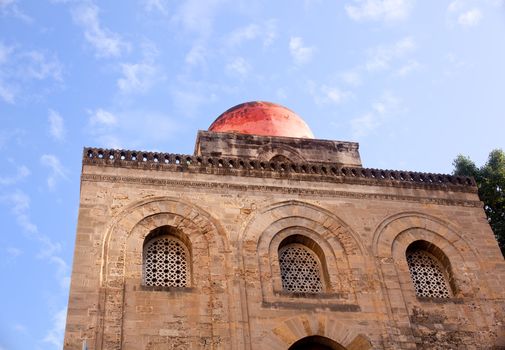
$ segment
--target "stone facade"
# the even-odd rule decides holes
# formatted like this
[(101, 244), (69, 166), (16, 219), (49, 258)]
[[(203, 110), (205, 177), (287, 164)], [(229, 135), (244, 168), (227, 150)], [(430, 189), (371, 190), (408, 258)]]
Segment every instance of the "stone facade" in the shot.
[[(89, 349), (350, 349), (505, 349), (505, 263), (486, 219), (473, 179), (453, 176), (361, 168), (357, 144), (333, 141), (245, 136), (205, 131), (199, 134), (195, 155), (185, 155), (94, 149), (84, 149), (79, 214), (64, 349), (81, 349), (84, 341)], [(159, 227), (169, 227), (188, 250), (189, 281), (186, 287), (150, 286), (143, 281), (144, 249), (146, 238)], [(278, 253), (280, 248), (291, 242), (306, 246), (314, 251), (320, 261), (323, 290), (318, 293), (285, 292)], [(417, 297), (405, 252), (417, 243), (442, 263), (451, 291), (450, 298)], [(319, 345), (302, 345), (314, 338)]]

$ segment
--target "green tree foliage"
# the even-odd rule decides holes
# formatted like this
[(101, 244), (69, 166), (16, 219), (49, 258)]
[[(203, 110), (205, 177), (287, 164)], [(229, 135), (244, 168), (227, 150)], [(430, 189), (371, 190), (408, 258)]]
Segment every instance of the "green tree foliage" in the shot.
[(453, 161), (455, 175), (473, 176), (477, 182), (479, 195), (480, 199), (484, 202), (484, 208), (489, 222), (498, 242), (503, 255), (505, 256), (505, 151), (497, 149), (490, 153), (487, 163), (480, 168), (468, 157), (460, 155)]

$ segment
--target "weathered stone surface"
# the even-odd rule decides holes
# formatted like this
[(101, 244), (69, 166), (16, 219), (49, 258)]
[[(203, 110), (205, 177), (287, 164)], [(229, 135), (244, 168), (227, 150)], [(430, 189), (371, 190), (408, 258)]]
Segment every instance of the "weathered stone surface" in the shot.
[[(64, 349), (81, 349), (85, 339), (89, 349), (286, 349), (307, 335), (325, 337), (349, 349), (498, 349), (505, 344), (505, 264), (485, 217), (472, 180), (441, 175), (367, 169), (352, 175), (358, 168), (335, 167), (340, 173), (331, 175), (331, 163), (323, 173), (321, 163), (305, 162), (308, 172), (260, 169), (260, 162), (254, 163), (255, 169), (240, 168), (240, 158), (227, 159), (219, 166), (219, 159), (194, 156), (169, 156), (169, 163), (164, 163), (162, 154), (126, 151), (106, 151), (87, 149), (84, 155), (79, 216)], [(142, 285), (143, 241), (152, 230), (165, 225), (173, 227), (184, 237), (190, 253), (191, 281), (188, 287), (150, 287)], [(319, 295), (283, 292), (277, 253), (280, 245), (290, 235), (303, 235), (319, 247), (319, 255), (325, 268), (325, 291)], [(437, 247), (449, 260), (454, 296), (448, 299), (420, 298), (416, 296), (405, 255), (407, 247), (416, 241), (425, 241)]]
[(327, 163), (333, 163), (341, 166), (356, 167), (361, 167), (361, 161), (358, 148), (360, 146), (355, 142), (320, 140), (301, 138), (251, 135), (222, 132), (199, 131), (197, 137), (195, 148), (195, 156), (222, 157), (237, 157), (249, 160), (289, 162), (303, 163), (304, 162)]

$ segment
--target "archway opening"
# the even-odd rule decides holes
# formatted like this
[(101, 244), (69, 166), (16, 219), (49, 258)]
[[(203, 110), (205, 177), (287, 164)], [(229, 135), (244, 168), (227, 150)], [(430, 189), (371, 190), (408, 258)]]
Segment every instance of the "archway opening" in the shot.
[(299, 340), (292, 345), (288, 350), (346, 350), (346, 348), (334, 341), (328, 338), (320, 336), (309, 336)]

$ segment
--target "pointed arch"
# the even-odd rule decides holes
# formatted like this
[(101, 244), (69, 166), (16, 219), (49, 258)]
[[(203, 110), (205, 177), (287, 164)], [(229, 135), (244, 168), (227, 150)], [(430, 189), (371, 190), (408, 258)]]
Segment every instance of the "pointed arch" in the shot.
[(282, 144), (277, 144), (273, 145), (269, 144), (264, 146), (263, 146), (258, 149), (258, 159), (261, 161), (272, 161), (273, 157), (280, 156), (284, 157), (291, 163), (305, 163), (306, 161), (303, 157), (298, 150), (290, 146)]
[(308, 336), (297, 341), (290, 346), (288, 350), (308, 350), (306, 349), (313, 350), (346, 350), (346, 348), (334, 341), (326, 337), (316, 336)]
[[(357, 285), (354, 281), (360, 281), (367, 272), (372, 270), (373, 263), (367, 259), (366, 249), (348, 225), (336, 215), (326, 209), (313, 204), (294, 200), (290, 200), (271, 204), (259, 209), (246, 225), (239, 239), (244, 266), (244, 270), (252, 272), (247, 276), (246, 283), (250, 283), (251, 288), (257, 288), (257, 281), (260, 280), (261, 294), (252, 295), (254, 302), (297, 304), (289, 296), (290, 291), (283, 290), (279, 260), (279, 249), (285, 240), (297, 237), (296, 242), (315, 249), (315, 253), (319, 257), (325, 281), (324, 293), (327, 300), (331, 300), (336, 304), (343, 305), (350, 310), (359, 310), (357, 303)], [(318, 304), (318, 299), (305, 298), (303, 302)]]
[[(454, 224), (424, 213), (416, 212), (401, 212), (386, 218), (377, 228), (374, 234), (372, 245), (373, 252), (380, 264), (380, 268), (388, 278), (393, 278), (391, 274), (394, 269), (395, 281), (402, 286), (402, 293), (406, 293), (409, 300), (416, 300), (416, 294), (412, 282), (408, 263), (406, 257), (407, 248), (416, 241), (423, 242), (424, 247), (434, 246), (431, 253), (437, 255), (443, 260), (447, 260), (445, 264), (451, 271), (449, 279), (454, 297), (477, 297), (476, 293), (485, 293), (486, 288), (476, 289), (470, 286), (477, 285), (486, 285), (487, 281), (481, 274), (481, 266), (472, 262), (480, 262), (479, 256), (461, 234), (462, 229)], [(389, 290), (385, 294), (393, 293)], [(394, 300), (398, 296), (392, 296)]]
[(347, 255), (363, 255), (367, 253), (358, 236), (345, 222), (332, 212), (326, 209), (313, 204), (296, 200), (288, 200), (290, 201), (277, 202), (259, 209), (256, 214), (248, 222), (240, 238), (241, 241), (250, 241), (259, 242), (260, 238), (264, 235), (267, 228), (277, 229), (279, 231), (288, 226), (290, 218), (300, 218), (307, 227), (315, 230), (323, 234), (325, 239), (330, 239), (334, 238), (340, 241), (343, 249)]
[(368, 337), (363, 334), (356, 325), (350, 326), (348, 322), (344, 322), (334, 317), (322, 314), (316, 315), (303, 315), (289, 318), (281, 322), (266, 335), (262, 341), (264, 343), (258, 348), (267, 348), (273, 350), (283, 350), (288, 349), (301, 340), (312, 337), (327, 339), (326, 344), (331, 344), (338, 350), (344, 349), (351, 350), (368, 350), (373, 348), (372, 344)]
[[(101, 343), (100, 347), (113, 348), (120, 348), (122, 340), (122, 318), (127, 309), (124, 302), (127, 277), (129, 281), (140, 287), (142, 280), (142, 258), (143, 244), (150, 233), (159, 228), (167, 226), (184, 234), (178, 238), (186, 237), (188, 245), (192, 246), (193, 255), (190, 262), (193, 267), (193, 289), (205, 288), (212, 291), (213, 285), (229, 290), (229, 286), (222, 271), (230, 268), (227, 254), (216, 254), (216, 258), (211, 259), (210, 252), (223, 252), (228, 250), (228, 243), (225, 232), (221, 226), (207, 212), (193, 204), (173, 198), (163, 197), (152, 197), (131, 204), (125, 208), (113, 218), (103, 238), (100, 282), (102, 286), (99, 303), (105, 316), (98, 321), (102, 324), (96, 328), (101, 331), (97, 336), (97, 342)], [(219, 312), (227, 316), (227, 303), (223, 303), (221, 312), (209, 307), (204, 311), (211, 317), (213, 312)], [(187, 299), (201, 298), (200, 293), (186, 294)]]
[(401, 212), (385, 219), (380, 223), (375, 231), (372, 243), (372, 249), (375, 256), (382, 257), (386, 257), (391, 255), (391, 251), (394, 242), (398, 241), (400, 233), (410, 229), (421, 229), (430, 232), (435, 233), (437, 238), (435, 242), (431, 242), (443, 250), (443, 246), (452, 245), (460, 251), (468, 251), (472, 252), (474, 257), (478, 256), (462, 237), (458, 232), (462, 230), (455, 225), (433, 216), (424, 213), (416, 212)]

